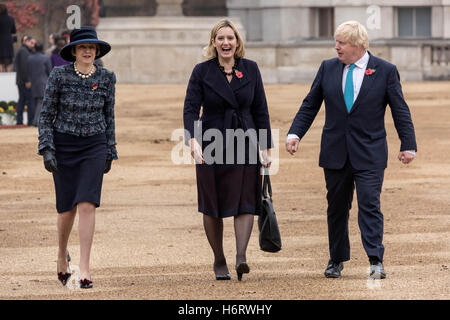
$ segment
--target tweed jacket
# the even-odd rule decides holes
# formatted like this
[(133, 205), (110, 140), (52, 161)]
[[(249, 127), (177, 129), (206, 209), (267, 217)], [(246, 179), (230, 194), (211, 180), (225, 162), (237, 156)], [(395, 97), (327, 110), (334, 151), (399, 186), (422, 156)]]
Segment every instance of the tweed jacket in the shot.
[(42, 155), (45, 149), (55, 150), (53, 139), (53, 130), (63, 133), (86, 137), (106, 132), (108, 153), (107, 160), (118, 159), (116, 148), (114, 112), (116, 78), (114, 73), (98, 65), (97, 70), (91, 78), (83, 79), (76, 75), (73, 64), (63, 66), (54, 68), (49, 77), (45, 91), (43, 103), (39, 121), (39, 137), (38, 154)]

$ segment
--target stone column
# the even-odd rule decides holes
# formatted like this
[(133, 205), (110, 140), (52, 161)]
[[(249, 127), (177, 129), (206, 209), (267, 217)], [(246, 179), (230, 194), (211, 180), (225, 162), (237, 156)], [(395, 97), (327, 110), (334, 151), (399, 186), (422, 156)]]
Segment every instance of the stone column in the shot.
[(181, 16), (183, 15), (182, 10), (182, 4), (183, 0), (156, 0), (157, 4), (157, 11), (156, 15), (159, 16)]

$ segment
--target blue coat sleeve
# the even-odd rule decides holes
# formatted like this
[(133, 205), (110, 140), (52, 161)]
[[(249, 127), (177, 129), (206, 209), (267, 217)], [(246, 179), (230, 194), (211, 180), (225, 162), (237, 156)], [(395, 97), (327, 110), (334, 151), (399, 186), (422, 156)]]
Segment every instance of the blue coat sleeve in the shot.
[[(256, 127), (258, 131), (259, 142), (261, 150), (264, 150), (269, 148), (273, 148), (273, 143), (271, 133), (270, 119), (269, 114), (266, 96), (260, 71), (258, 67), (255, 62), (256, 74), (256, 80), (254, 100), (253, 101), (251, 110)], [(261, 136), (261, 130), (265, 130), (265, 135)], [(265, 137), (265, 139), (261, 138)]]
[(194, 137), (194, 130), (196, 121), (198, 121), (199, 117), (200, 110), (203, 102), (203, 94), (201, 82), (200, 69), (198, 64), (194, 69), (191, 75), (189, 80), (184, 103), (183, 117), (185, 133), (185, 144), (189, 146), (189, 140)]
[(401, 143), (400, 151), (412, 150), (417, 151), (417, 148), (414, 128), (409, 108), (404, 99), (398, 71), (395, 65), (389, 75), (388, 81), (387, 92), (388, 103), (390, 107), (395, 126)]
[(324, 98), (322, 88), (322, 80), (324, 69), (324, 63), (323, 61), (320, 67), (313, 82), (310, 90), (308, 94), (303, 101), (301, 106), (295, 117), (291, 126), (289, 130), (288, 134), (295, 134), (301, 139), (306, 133), (310, 127), (314, 120), (322, 104)]

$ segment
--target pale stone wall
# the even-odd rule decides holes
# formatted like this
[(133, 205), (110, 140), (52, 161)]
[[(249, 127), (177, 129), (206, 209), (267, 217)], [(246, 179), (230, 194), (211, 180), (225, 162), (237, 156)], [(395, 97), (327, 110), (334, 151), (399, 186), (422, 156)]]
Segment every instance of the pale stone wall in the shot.
[[(117, 75), (118, 81), (125, 82), (154, 83), (182, 83), (187, 82), (195, 64), (203, 61), (203, 49), (208, 43), (211, 29), (216, 22), (225, 17), (123, 17), (119, 18), (103, 18), (97, 28), (99, 38), (110, 43), (112, 47), (111, 52), (102, 59), (106, 67), (114, 71)], [(237, 19), (235, 23), (238, 29), (241, 30), (245, 40), (245, 32)]]
[[(450, 75), (448, 60), (450, 53), (448, 49), (450, 40), (450, 0), (310, 0), (227, 0), (228, 16), (237, 24), (242, 36), (246, 39), (247, 57), (258, 62), (265, 83), (310, 82), (314, 77), (322, 60), (335, 57), (334, 40), (330, 34), (330, 39), (315, 39), (317, 32), (317, 16), (318, 8), (334, 8), (333, 29), (343, 22), (349, 20), (358, 20), (367, 26), (370, 44), (370, 52), (397, 65), (403, 80), (419, 80), (440, 77), (444, 79)], [(104, 58), (106, 66), (115, 71), (120, 82), (169, 83), (186, 83), (195, 64), (203, 60), (202, 49), (208, 42), (211, 28), (221, 17), (180, 17), (102, 18), (97, 29), (100, 37), (111, 43), (113, 47), (112, 52)], [(431, 16), (431, 27), (432, 39), (397, 39), (397, 7), (412, 7), (425, 5), (432, 7)], [(369, 24), (374, 12), (374, 5), (380, 17), (378, 26)], [(182, 3), (178, 0), (157, 0), (158, 3), (167, 2)]]
[[(448, 61), (449, 52), (446, 48), (450, 39), (450, 0), (301, 0), (227, 0), (229, 16), (240, 18), (247, 32), (248, 46), (248, 56), (259, 62), (262, 73), (267, 82), (288, 82), (311, 81), (322, 60), (335, 56), (333, 40), (330, 36), (330, 41), (314, 39), (316, 35), (314, 28), (318, 18), (314, 14), (315, 8), (334, 8), (334, 29), (343, 22), (350, 20), (357, 20), (364, 24), (368, 31), (371, 52), (397, 65), (403, 80), (420, 80), (438, 75), (444, 77), (450, 73)], [(397, 34), (397, 7), (419, 7), (426, 6), (431, 7), (431, 39), (398, 39)], [(378, 16), (377, 24), (373, 23), (374, 11)], [(426, 47), (431, 40), (434, 49)], [(432, 66), (430, 62), (433, 57), (435, 61)], [(437, 64), (443, 70), (438, 70)]]
[(14, 72), (3, 72), (1, 73), (0, 74), (0, 101), (7, 101), (5, 102), (14, 101), (18, 102), (18, 89), (16, 83), (16, 73)]
[[(321, 42), (323, 43), (305, 43), (301, 46), (275, 46), (269, 47), (264, 45), (251, 43), (247, 45), (247, 57), (257, 62), (260, 68), (265, 83), (286, 83), (309, 82), (313, 79), (319, 68), (322, 61), (336, 57), (336, 54), (333, 48), (333, 43)], [(415, 44), (403, 44), (401, 43), (394, 45), (381, 42), (376, 44), (372, 44), (369, 50), (373, 55), (391, 62), (397, 66), (401, 75), (401, 80), (423, 80), (423, 70), (421, 66), (425, 58), (420, 47)]]

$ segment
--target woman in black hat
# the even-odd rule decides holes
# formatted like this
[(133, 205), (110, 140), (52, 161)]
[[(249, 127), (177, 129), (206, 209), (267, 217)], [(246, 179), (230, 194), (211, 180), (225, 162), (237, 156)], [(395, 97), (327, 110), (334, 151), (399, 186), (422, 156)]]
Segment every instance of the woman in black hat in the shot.
[(89, 263), (95, 223), (95, 209), (100, 206), (100, 202), (103, 174), (110, 170), (112, 161), (118, 158), (116, 149), (114, 115), (115, 76), (113, 72), (94, 64), (94, 60), (106, 55), (111, 49), (109, 44), (98, 39), (96, 31), (90, 27), (82, 27), (71, 32), (70, 41), (61, 51), (62, 58), (73, 63), (53, 69), (48, 80), (39, 122), (39, 139), (38, 154), (42, 155), (45, 168), (52, 173), (55, 186), (59, 248), (57, 265), (58, 279), (65, 285), (70, 276), (69, 263), (70, 257), (66, 248), (77, 210), (79, 214), (80, 260), (80, 288), (93, 288), (89, 268)]

